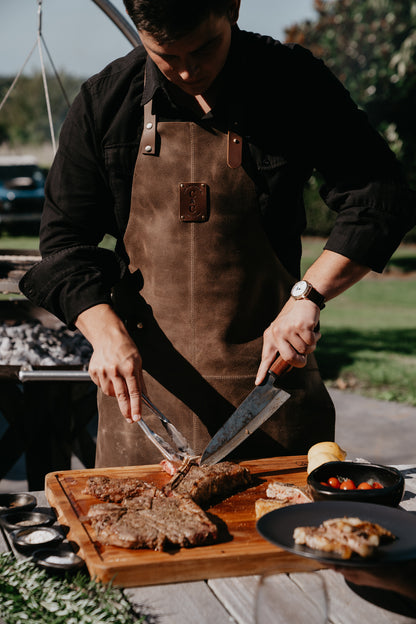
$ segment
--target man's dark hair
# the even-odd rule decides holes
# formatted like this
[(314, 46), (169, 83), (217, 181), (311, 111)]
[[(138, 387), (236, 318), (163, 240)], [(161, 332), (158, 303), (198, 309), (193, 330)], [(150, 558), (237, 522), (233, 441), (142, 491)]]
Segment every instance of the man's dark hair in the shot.
[(230, 0), (123, 0), (127, 11), (137, 29), (148, 32), (161, 44), (179, 39), (200, 25), (212, 13), (218, 16), (226, 15), (230, 6)]

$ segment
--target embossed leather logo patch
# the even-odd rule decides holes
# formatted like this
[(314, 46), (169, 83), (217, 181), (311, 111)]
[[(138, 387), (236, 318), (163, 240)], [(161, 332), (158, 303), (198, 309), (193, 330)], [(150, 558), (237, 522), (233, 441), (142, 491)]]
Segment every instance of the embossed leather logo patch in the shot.
[(209, 199), (208, 186), (204, 183), (180, 183), (179, 187), (180, 197), (180, 220), (184, 222), (204, 222), (208, 220), (209, 212)]

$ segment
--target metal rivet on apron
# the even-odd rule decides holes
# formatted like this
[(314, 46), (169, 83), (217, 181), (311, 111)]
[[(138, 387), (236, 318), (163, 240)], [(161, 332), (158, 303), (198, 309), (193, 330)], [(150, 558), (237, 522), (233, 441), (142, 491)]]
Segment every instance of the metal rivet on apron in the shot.
[(152, 146), (150, 145), (146, 145), (145, 147), (145, 151), (147, 152), (151, 152), (152, 150)]
[(153, 123), (150, 122), (146, 124), (146, 128), (149, 129), (151, 129), (153, 127)]
[(138, 329), (142, 329), (143, 328), (143, 324), (142, 322), (138, 322), (136, 326)]
[(239, 140), (236, 138), (234, 138), (233, 141), (235, 144), (239, 144)]

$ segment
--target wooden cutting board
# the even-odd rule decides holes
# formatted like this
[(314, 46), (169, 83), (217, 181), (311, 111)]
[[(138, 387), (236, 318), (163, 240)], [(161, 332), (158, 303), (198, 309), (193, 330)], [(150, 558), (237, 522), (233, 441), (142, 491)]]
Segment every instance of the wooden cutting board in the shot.
[(91, 576), (105, 582), (113, 581), (114, 585), (126, 587), (151, 585), (213, 578), (259, 574), (271, 571), (278, 572), (309, 571), (322, 567), (319, 563), (281, 550), (262, 538), (256, 530), (255, 499), (266, 497), (267, 484), (274, 480), (306, 486), (306, 456), (292, 456), (240, 462), (260, 481), (259, 485), (238, 493), (207, 510), (225, 522), (229, 535), (228, 539), (213, 545), (179, 549), (171, 552), (158, 552), (144, 549), (138, 550), (102, 545), (95, 541), (94, 532), (87, 518), (89, 507), (100, 501), (86, 492), (87, 479), (98, 475), (118, 478), (131, 477), (139, 478), (160, 487), (169, 481), (169, 477), (158, 465), (97, 469), (73, 470), (49, 473), (45, 479), (45, 492), (49, 503), (56, 513), (60, 524), (68, 529), (67, 539), (77, 544)]

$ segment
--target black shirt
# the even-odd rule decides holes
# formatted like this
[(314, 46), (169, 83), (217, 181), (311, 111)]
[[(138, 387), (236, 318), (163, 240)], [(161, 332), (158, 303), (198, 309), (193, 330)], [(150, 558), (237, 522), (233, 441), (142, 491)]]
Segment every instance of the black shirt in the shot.
[[(299, 45), (284, 45), (270, 38), (245, 32), (235, 27), (229, 56), (220, 78), (222, 88), (209, 120), (219, 128), (234, 130), (244, 138), (243, 166), (255, 182), (265, 230), (280, 261), (295, 278), (299, 278), (302, 234), (305, 227), (303, 189), (312, 172), (316, 169), (325, 180), (320, 193), (328, 206), (338, 214), (326, 247), (380, 273), (406, 232), (416, 223), (416, 196), (407, 186), (398, 163), (382, 138), (369, 124), (365, 114), (354, 104), (346, 90), (320, 60)], [(37, 304), (46, 308), (70, 326), (83, 310), (100, 303), (111, 303), (111, 288), (125, 270), (128, 261), (122, 241), (129, 214), (132, 177), (143, 126), (143, 105), (153, 98), (155, 112), (160, 120), (199, 121), (190, 111), (175, 104), (169, 84), (141, 45), (84, 83), (67, 116), (60, 135), (59, 148), (47, 180), (46, 197), (40, 232), (40, 249), (43, 260), (21, 280), (21, 291)], [(106, 233), (117, 239), (116, 253), (98, 246)]]

